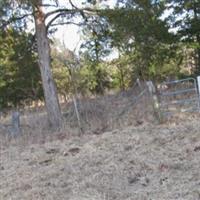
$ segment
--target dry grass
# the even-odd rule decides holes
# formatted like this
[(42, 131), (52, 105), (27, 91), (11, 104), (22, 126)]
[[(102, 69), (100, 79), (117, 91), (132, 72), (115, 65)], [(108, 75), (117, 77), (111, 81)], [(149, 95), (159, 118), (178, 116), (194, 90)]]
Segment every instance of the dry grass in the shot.
[(200, 175), (199, 171), (200, 163), (200, 127), (198, 119), (192, 118), (188, 118), (191, 120), (176, 124), (152, 125), (148, 124), (144, 124), (138, 127), (131, 126), (127, 127), (122, 130), (115, 130), (99, 135), (85, 135), (78, 137), (65, 138), (42, 144), (33, 144), (29, 146), (12, 146), (8, 148), (2, 148), (0, 154), (1, 161), (0, 166), (1, 177), (0, 186), (0, 195), (1, 199), (25, 200), (30, 199), (60, 200), (64, 199), (75, 200), (144, 200), (148, 199), (161, 200), (168, 200), (177, 199), (181, 200), (200, 199)]
[[(135, 97), (141, 92), (138, 90), (130, 91), (132, 90), (114, 95), (110, 95), (93, 99), (82, 99), (79, 102), (79, 111), (84, 132), (80, 137), (78, 134), (77, 122), (72, 103), (65, 105), (63, 109), (65, 122), (62, 131), (52, 133), (48, 128), (45, 113), (38, 112), (32, 113), (26, 113), (21, 117), (22, 127), (22, 135), (17, 138), (11, 138), (5, 133), (0, 134), (0, 172), (1, 176), (0, 187), (0, 199), (25, 200), (29, 199), (62, 200), (64, 199), (73, 200), (147, 200), (151, 199), (158, 200), (171, 200), (175, 199), (184, 200), (200, 199), (200, 175), (199, 171), (200, 165), (200, 133), (199, 114), (177, 114), (167, 120), (164, 124), (158, 125), (152, 115), (151, 105), (149, 107), (149, 100), (147, 95), (142, 96), (139, 103), (134, 103)], [(7, 118), (3, 123), (9, 123)]]
[[(77, 99), (78, 106), (78, 110), (80, 115), (81, 123), (82, 134), (100, 134), (106, 131), (110, 131), (114, 129), (118, 129), (123, 128), (127, 126), (133, 125), (137, 126), (145, 122), (151, 122), (155, 121), (152, 115), (151, 105), (149, 103), (148, 95), (146, 92), (137, 102), (135, 99), (141, 91), (141, 89), (135, 87), (127, 91), (121, 92), (117, 94), (102, 96), (94, 98), (88, 98), (84, 97)], [(71, 102), (62, 105), (63, 119), (63, 126), (61, 130), (56, 133), (52, 133), (48, 127), (47, 116), (45, 112), (40, 108), (33, 111), (25, 110), (22, 111), (20, 120), (22, 133), (20, 137), (16, 139), (12, 140), (12, 144), (17, 142), (21, 145), (36, 143), (42, 143), (54, 140), (58, 138), (75, 136), (80, 135), (80, 132), (76, 115), (73, 103)], [(5, 137), (1, 140), (6, 144), (10, 144), (10, 139), (8, 132), (0, 129), (0, 137)], [(10, 123), (11, 113), (1, 120), (4, 125), (8, 126)]]

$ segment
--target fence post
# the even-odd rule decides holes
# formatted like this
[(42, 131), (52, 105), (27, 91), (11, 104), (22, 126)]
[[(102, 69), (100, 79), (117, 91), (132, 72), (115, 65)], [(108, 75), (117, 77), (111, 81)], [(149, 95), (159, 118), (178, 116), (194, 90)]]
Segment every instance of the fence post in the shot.
[(200, 76), (197, 76), (197, 82), (198, 96), (198, 100), (199, 112), (200, 110)]
[(11, 129), (11, 135), (14, 136), (19, 135), (21, 131), (20, 128), (20, 113), (16, 111), (12, 113), (12, 117), (11, 122), (12, 123), (11, 126), (12, 126)]
[(157, 119), (158, 119), (159, 123), (162, 123), (163, 121), (163, 116), (161, 112), (159, 103), (158, 98), (156, 93), (156, 89), (152, 81), (147, 81), (146, 84), (148, 88), (148, 90), (152, 99), (152, 102), (154, 114)]
[(142, 85), (141, 87), (140, 79), (138, 77), (136, 81), (140, 89), (142, 90)]
[(83, 132), (83, 129), (82, 128), (80, 116), (77, 103), (77, 99), (73, 94), (73, 101), (76, 115), (79, 129), (80, 134), (84, 133)]

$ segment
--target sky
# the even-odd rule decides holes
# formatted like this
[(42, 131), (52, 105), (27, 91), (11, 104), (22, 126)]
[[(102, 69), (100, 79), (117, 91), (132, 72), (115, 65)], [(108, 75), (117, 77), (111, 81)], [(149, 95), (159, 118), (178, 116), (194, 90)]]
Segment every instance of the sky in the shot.
[[(79, 47), (81, 43), (81, 36), (79, 32), (79, 27), (75, 25), (63, 25), (58, 27), (58, 31), (55, 34), (55, 38), (60, 40), (62, 44), (64, 41), (65, 46), (69, 49), (73, 51), (76, 49), (76, 53), (77, 52)], [(104, 3), (107, 5), (111, 8), (115, 5), (116, 1), (117, 0), (108, 0)], [(76, 6), (81, 7), (81, 3), (85, 1), (83, 0), (72, 0), (72, 1)], [(65, 5), (66, 0), (60, 0), (59, 2), (64, 5)]]
[[(65, 47), (72, 51), (75, 51), (77, 54), (82, 41), (81, 40), (81, 34), (79, 33), (80, 31), (78, 26), (74, 25), (63, 25), (61, 26), (56, 26), (57, 30), (54, 35), (55, 38), (59, 40), (60, 40), (61, 44), (65, 43)], [(117, 0), (104, 0), (104, 2), (103, 4), (108, 6), (111, 8), (113, 8), (116, 4)], [(80, 8), (84, 5), (81, 4), (85, 2), (85, 1), (86, 0), (70, 0), (74, 3), (73, 4)], [(62, 6), (66, 6), (66, 2), (70, 2), (67, 0), (58, 0), (60, 5)], [(117, 54), (114, 50), (112, 56), (111, 54), (111, 59), (114, 58), (118, 57), (118, 52)], [(168, 12), (164, 14), (163, 18), (170, 14), (170, 12)], [(46, 0), (47, 3), (51, 2), (51, 0)], [(70, 8), (70, 3), (69, 6)]]
[[(64, 42), (65, 47), (72, 51), (75, 51), (75, 53), (78, 53), (79, 48), (81, 44), (81, 36), (79, 27), (76, 25), (63, 25), (61, 26), (56, 26), (57, 30), (54, 34), (55, 39), (58, 39), (61, 43), (62, 45)], [(117, 0), (105, 0), (105, 3), (103, 4), (110, 6), (108, 7), (113, 8), (116, 3)], [(73, 4), (80, 8), (81, 7), (83, 2), (85, 2), (85, 0), (72, 0)], [(34, 25), (31, 21), (31, 23), (28, 23), (28, 27), (27, 31), (29, 32), (33, 32), (34, 30)], [(59, 4), (65, 6), (66, 6), (66, 2), (69, 2), (66, 0), (59, 0)], [(111, 55), (111, 59), (118, 56), (115, 51), (114, 53), (113, 51), (113, 55)], [(51, 0), (46, 0), (45, 3), (51, 3)], [(53, 10), (46, 10), (47, 12)], [(110, 59), (109, 57), (108, 59)]]
[(81, 37), (79, 33), (78, 34), (79, 28), (77, 26), (73, 25), (65, 25), (67, 26), (58, 27), (58, 29), (56, 33), (55, 34), (55, 38), (61, 41), (62, 44), (64, 41), (65, 46), (72, 51), (74, 51), (78, 45), (79, 47), (80, 45), (81, 40), (80, 42)]

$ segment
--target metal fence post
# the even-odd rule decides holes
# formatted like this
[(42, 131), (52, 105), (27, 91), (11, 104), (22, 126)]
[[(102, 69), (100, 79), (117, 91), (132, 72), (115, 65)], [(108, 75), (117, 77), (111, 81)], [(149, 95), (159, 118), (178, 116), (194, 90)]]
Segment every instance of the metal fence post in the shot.
[(197, 80), (198, 88), (198, 92), (200, 95), (200, 76), (197, 76)]
[(198, 101), (199, 99), (198, 103), (199, 107), (199, 112), (200, 110), (200, 76), (197, 76), (197, 81), (198, 95)]

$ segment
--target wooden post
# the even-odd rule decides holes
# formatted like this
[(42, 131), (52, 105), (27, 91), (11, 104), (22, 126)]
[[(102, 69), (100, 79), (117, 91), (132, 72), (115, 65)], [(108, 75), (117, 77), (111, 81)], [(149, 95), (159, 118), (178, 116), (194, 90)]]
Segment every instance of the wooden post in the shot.
[(11, 126), (12, 126), (10, 130), (10, 132), (12, 136), (16, 136), (20, 134), (21, 130), (20, 129), (20, 113), (16, 111), (12, 113), (12, 117), (11, 122), (12, 123)]
[(156, 89), (152, 81), (147, 81), (146, 84), (147, 86), (152, 99), (152, 102), (154, 114), (157, 119), (158, 119), (159, 123), (162, 123), (163, 119), (163, 117), (162, 112), (161, 112), (159, 103), (158, 98), (156, 93)]
[(139, 78), (138, 77), (136, 81), (140, 89), (141, 90), (142, 90), (142, 86)]

